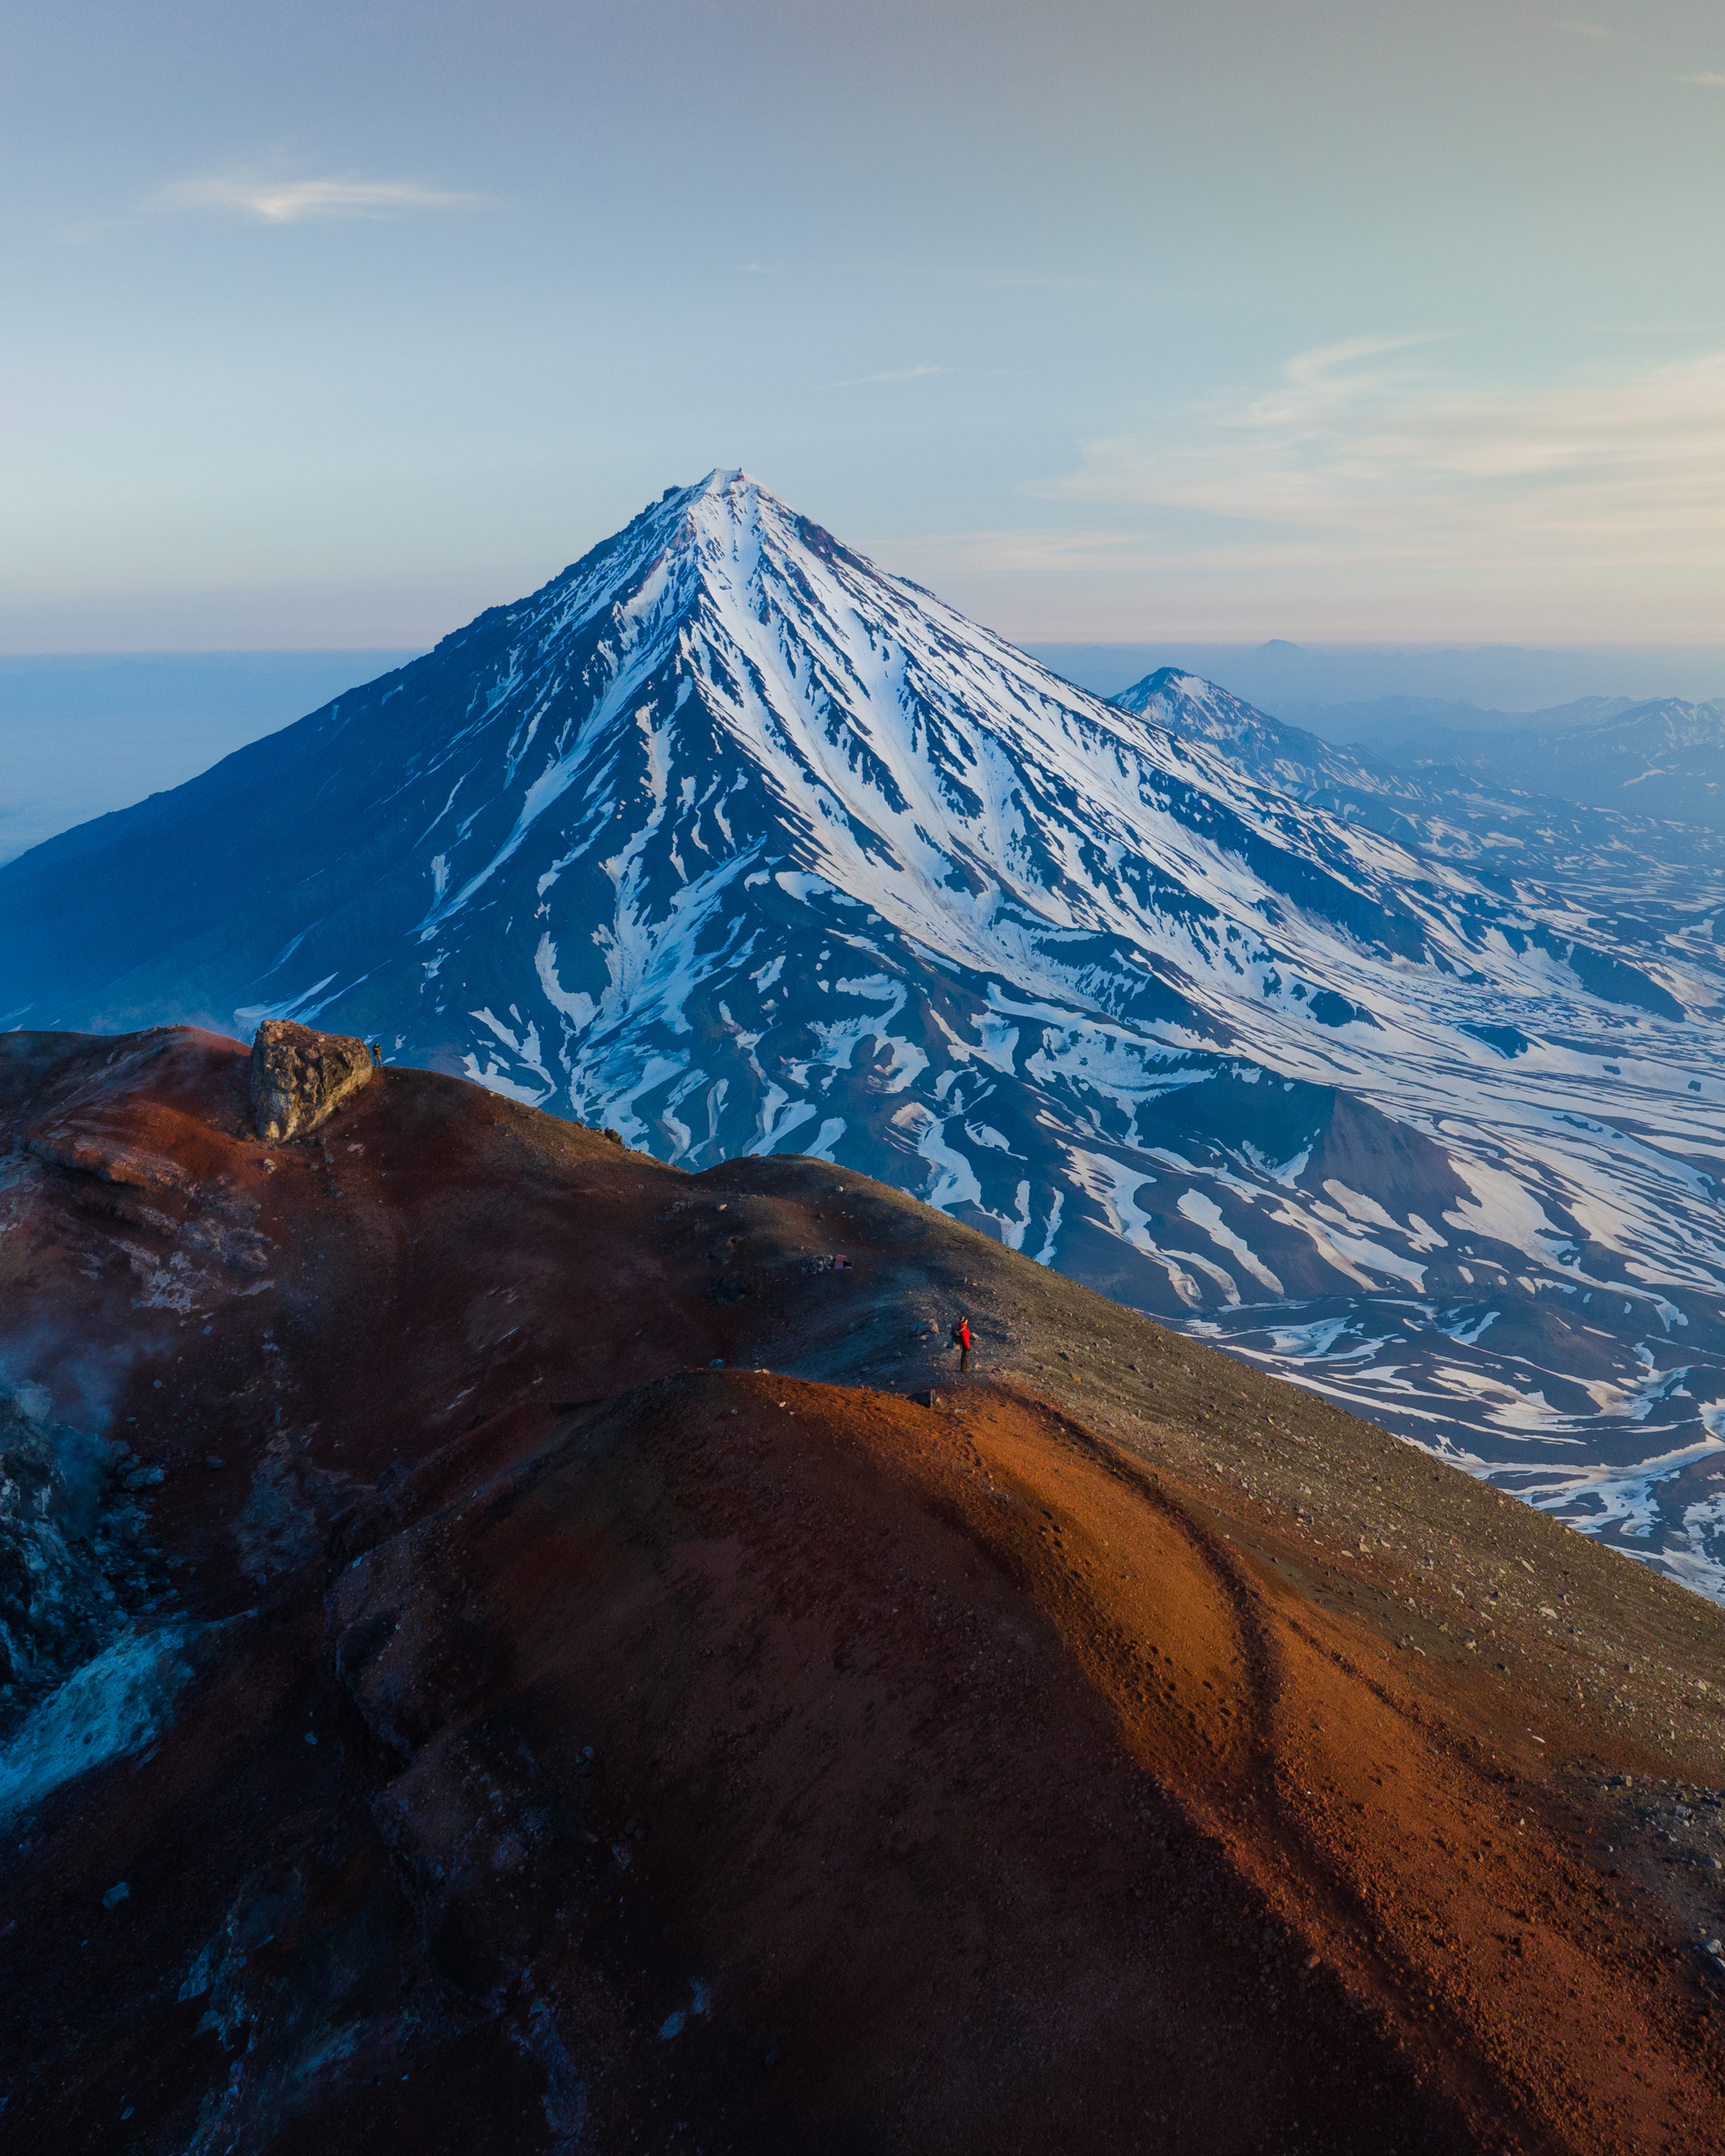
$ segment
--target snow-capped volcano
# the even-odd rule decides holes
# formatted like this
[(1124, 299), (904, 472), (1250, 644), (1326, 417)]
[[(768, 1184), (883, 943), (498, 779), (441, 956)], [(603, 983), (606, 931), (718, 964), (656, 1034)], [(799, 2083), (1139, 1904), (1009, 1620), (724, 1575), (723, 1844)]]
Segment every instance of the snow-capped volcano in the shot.
[(1224, 753), (1076, 690), (916, 585), (884, 574), (737, 472), (664, 498), (529, 600), (485, 613), (435, 650), (169, 793), (54, 841), (0, 870), (0, 1024), (109, 1027), (182, 1018), (244, 1033), (270, 1015), (382, 1038), (389, 1057), (450, 1070), (693, 1166), (747, 1150), (811, 1152), (879, 1175), (1132, 1304), (1205, 1328), (1416, 1435), (1703, 1576), (1725, 1506), (1710, 1496), (1712, 1401), (1725, 1408), (1725, 1231), (1713, 1183), (1720, 1101), (1712, 973), (1671, 948), (1632, 948), (1569, 895), (1476, 876), (1251, 778)]

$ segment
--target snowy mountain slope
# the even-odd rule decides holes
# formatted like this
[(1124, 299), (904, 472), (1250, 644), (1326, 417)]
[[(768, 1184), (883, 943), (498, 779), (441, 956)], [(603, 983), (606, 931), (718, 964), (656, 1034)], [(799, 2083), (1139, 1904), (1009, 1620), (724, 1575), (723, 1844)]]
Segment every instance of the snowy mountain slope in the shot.
[(0, 1024), (114, 1027), (184, 1018), (243, 1032), (273, 1015), (382, 1036), (390, 1056), (458, 1072), (696, 1166), (742, 1151), (809, 1151), (877, 1174), (1125, 1300), (1215, 1334), (1519, 1486), (1702, 1580), (1715, 1577), (1714, 1417), (1725, 1405), (1716, 977), (1701, 956), (1614, 935), (1572, 894), (1477, 874), (1254, 781), (1225, 755), (1072, 688), (914, 585), (884, 574), (737, 472), (665, 498), (527, 600), (486, 613), (430, 653), (166, 795), (71, 833), (0, 869)]

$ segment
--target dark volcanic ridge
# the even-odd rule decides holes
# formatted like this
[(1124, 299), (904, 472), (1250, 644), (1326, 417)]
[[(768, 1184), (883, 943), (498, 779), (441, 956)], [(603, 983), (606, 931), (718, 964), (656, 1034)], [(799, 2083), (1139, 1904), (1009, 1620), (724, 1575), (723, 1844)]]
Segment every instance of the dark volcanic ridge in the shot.
[[(1717, 2147), (1720, 2062), (1720, 1613), (1363, 1422), (1117, 1307), (900, 1193), (805, 1156), (742, 1159), (692, 1175), (447, 1077), (386, 1070), (302, 1138), (260, 1143), (238, 1044), (179, 1029), (109, 1041), (15, 1033), (0, 1041), (0, 1348), (9, 1384), (0, 1528), (9, 1668), (0, 1727), (8, 1887), (0, 1936), (7, 2146), (21, 2150), (1017, 2150), (1699, 2151)], [(963, 1310), (979, 1340), (968, 1379), (942, 1343)]]

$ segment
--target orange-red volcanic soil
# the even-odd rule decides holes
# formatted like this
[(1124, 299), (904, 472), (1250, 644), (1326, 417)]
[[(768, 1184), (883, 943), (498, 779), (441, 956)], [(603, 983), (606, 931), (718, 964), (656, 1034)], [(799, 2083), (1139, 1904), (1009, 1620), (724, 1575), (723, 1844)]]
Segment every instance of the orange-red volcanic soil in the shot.
[[(1278, 1504), (1232, 1502), (1194, 1450), (1184, 1393), (1129, 1442), (1029, 1383), (1024, 1365), (1109, 1326), (1169, 1386), (1195, 1368), (1206, 1413), (1285, 1425), (1283, 1450), (1332, 1442), (1373, 1481), (1405, 1456), (1462, 1561), (1566, 1566), (1579, 1540), (1262, 1379), (1121, 1314), (900, 1198), (811, 1161), (741, 1161), (692, 1178), (445, 1079), (389, 1071), (308, 1140), (265, 1149), (248, 1132), (240, 1050), (181, 1032), (115, 1043), (0, 1036), (0, 1107), (14, 1144), (0, 1188), (0, 1353), (69, 1428), (104, 1431), (142, 1464), (160, 1579), (126, 1621), (190, 1625), (174, 1705), (150, 1742), (67, 1781), (8, 1822), (0, 1945), (0, 2121), (8, 2149), (1039, 2151), (1697, 2151), (1721, 2146), (1720, 2010), (1673, 1912), (1576, 1794), (1605, 1776), (1717, 1773), (1717, 1722), (1696, 1726), (1675, 1761), (1605, 1725), (1506, 1628), (1501, 1659), (1396, 1647), (1388, 1556), (1318, 1550)], [(902, 1390), (861, 1385), (921, 1294), (942, 1310), (1011, 1289), (1017, 1338), (965, 1386), (900, 1355)], [(1628, 1636), (1718, 1668), (1717, 1613), (1588, 1548), (1574, 1593), (1603, 1565)]]

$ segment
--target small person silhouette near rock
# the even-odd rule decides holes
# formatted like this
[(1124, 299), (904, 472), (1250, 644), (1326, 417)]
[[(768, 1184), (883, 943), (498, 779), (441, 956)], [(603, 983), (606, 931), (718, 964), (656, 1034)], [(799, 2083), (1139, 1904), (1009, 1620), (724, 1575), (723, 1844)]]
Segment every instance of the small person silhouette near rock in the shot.
[(959, 1368), (961, 1374), (968, 1372), (972, 1342), (972, 1336), (968, 1317), (962, 1317), (953, 1325), (950, 1337), (952, 1344), (959, 1348), (960, 1353)]

